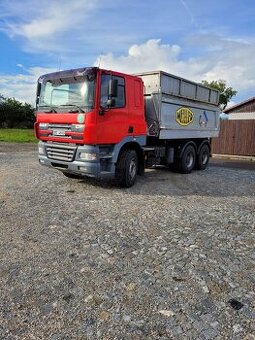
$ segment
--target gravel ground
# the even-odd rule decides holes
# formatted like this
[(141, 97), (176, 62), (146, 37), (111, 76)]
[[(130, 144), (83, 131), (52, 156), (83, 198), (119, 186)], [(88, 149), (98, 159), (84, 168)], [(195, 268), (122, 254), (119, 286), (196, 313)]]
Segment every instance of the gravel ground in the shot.
[(255, 172), (251, 170), (230, 169), (211, 166), (207, 170), (186, 175), (175, 174), (163, 169), (149, 170), (131, 189), (118, 189), (107, 183), (90, 180), (73, 180), (65, 178), (60, 172), (43, 167), (38, 164), (35, 146), (20, 146), (17, 153), (16, 146), (0, 145), (0, 339), (240, 339), (255, 340), (255, 246), (254, 236), (255, 216)]

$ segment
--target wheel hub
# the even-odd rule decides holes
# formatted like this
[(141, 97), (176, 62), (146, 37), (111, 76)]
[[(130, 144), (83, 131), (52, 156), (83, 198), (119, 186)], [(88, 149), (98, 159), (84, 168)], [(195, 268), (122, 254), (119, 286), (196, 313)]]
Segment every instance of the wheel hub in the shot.
[(190, 152), (187, 156), (186, 160), (186, 164), (189, 169), (192, 165), (194, 161), (194, 157), (192, 153)]
[(136, 175), (137, 170), (136, 163), (134, 160), (131, 160), (129, 168), (129, 175), (132, 180)]
[(205, 151), (202, 155), (202, 164), (205, 165), (207, 163), (208, 159), (208, 155)]

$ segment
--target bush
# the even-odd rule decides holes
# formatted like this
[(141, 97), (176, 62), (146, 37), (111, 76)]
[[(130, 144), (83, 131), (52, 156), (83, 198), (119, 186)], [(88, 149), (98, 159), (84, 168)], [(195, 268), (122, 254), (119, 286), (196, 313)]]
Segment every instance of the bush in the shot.
[(35, 121), (34, 108), (29, 104), (20, 102), (14, 98), (6, 98), (0, 95), (0, 128), (32, 128)]

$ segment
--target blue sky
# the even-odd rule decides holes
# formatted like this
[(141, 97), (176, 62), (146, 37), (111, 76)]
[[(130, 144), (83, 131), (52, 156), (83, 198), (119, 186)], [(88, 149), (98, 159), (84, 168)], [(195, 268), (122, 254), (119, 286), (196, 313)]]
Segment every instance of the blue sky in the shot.
[(43, 73), (63, 69), (94, 65), (132, 73), (160, 69), (197, 81), (204, 79), (210, 80), (225, 79), (229, 85), (238, 90), (238, 95), (234, 99), (235, 103), (255, 95), (255, 2), (251, 0), (213, 0), (159, 0), (135, 1), (107, 0), (40, 0), (0, 0), (0, 46), (1, 50), (0, 75), (0, 93), (33, 103), (36, 79)]

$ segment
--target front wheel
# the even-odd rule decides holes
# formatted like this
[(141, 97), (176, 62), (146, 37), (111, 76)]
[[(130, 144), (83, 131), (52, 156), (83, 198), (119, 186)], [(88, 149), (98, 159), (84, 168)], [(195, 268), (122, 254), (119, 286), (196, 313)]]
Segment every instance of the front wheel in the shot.
[(124, 150), (121, 154), (118, 160), (116, 167), (115, 177), (117, 185), (123, 187), (129, 187), (133, 186), (136, 180), (138, 169), (138, 159), (137, 154), (135, 150)]

